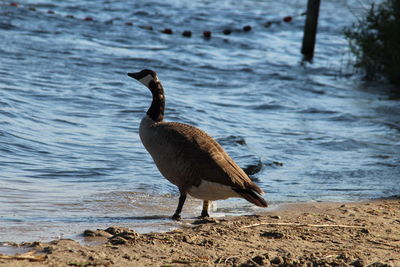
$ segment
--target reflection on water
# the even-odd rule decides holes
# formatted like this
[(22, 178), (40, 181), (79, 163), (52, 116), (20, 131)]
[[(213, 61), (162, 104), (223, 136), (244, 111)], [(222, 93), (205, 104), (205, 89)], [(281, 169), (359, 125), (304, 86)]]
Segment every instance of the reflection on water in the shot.
[[(0, 15), (0, 226), (0, 241), (14, 241), (45, 240), (62, 237), (76, 237), (86, 228), (101, 228), (116, 224), (144, 232), (172, 229), (182, 224), (167, 219), (175, 210), (178, 197), (177, 189), (161, 177), (138, 138), (138, 123), (152, 100), (147, 89), (125, 76), (128, 72), (150, 67), (158, 72), (167, 94), (166, 120), (185, 122), (200, 127), (219, 140), (240, 166), (254, 173), (252, 178), (262, 187), (272, 207), (284, 202), (313, 201), (355, 201), (399, 194), (400, 160), (400, 112), (399, 97), (386, 85), (360, 82), (345, 73), (344, 58), (348, 57), (347, 45), (342, 34), (342, 28), (351, 24), (354, 18), (348, 7), (357, 8), (360, 1), (325, 1), (321, 7), (318, 39), (314, 64), (301, 66), (299, 55), (304, 17), (295, 17), (305, 10), (306, 1), (241, 1), (239, 6), (234, 0), (212, 1), (160, 1), (141, 3), (118, 1), (85, 2), (67, 1), (56, 2), (45, 0), (39, 3), (29, 0), (17, 7), (1, 2)], [(245, 214), (262, 211), (243, 200), (232, 199), (217, 202), (212, 212), (213, 216)], [(200, 214), (202, 201), (191, 199), (184, 205), (183, 222)], [(266, 21), (280, 20), (287, 15), (294, 16), (293, 22), (263, 26)], [(205, 40), (202, 35), (203, 30), (212, 30), (212, 39)], [(183, 38), (180, 33), (185, 30), (193, 30), (192, 38)], [(167, 35), (158, 32), (167, 27), (172, 28), (175, 34)], [(245, 25), (252, 25), (252, 32), (238, 31)], [(229, 36), (221, 33), (226, 27), (234, 30)], [(152, 26), (154, 30), (144, 29), (137, 26)]]

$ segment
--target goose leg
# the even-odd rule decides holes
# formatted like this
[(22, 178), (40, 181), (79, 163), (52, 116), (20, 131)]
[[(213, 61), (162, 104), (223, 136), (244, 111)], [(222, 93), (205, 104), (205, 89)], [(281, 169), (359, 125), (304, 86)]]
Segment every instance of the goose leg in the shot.
[(203, 203), (203, 208), (201, 214), (202, 215), (199, 217), (204, 218), (210, 217), (208, 211), (209, 206), (211, 201), (208, 200), (204, 200)]
[(173, 216), (172, 215), (172, 219), (176, 220), (180, 220), (181, 216), (180, 215), (181, 212), (186, 199), (186, 195), (187, 196), (185, 193), (181, 193), (179, 199), (178, 205), (176, 210)]

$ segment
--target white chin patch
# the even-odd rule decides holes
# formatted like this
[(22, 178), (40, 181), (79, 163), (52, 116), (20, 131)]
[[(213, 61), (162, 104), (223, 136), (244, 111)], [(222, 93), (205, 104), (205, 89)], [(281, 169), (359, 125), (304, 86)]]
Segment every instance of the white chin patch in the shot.
[(152, 75), (148, 74), (148, 75), (139, 80), (139, 81), (147, 87), (149, 88), (149, 85), (151, 81), (154, 81), (154, 77), (153, 79)]

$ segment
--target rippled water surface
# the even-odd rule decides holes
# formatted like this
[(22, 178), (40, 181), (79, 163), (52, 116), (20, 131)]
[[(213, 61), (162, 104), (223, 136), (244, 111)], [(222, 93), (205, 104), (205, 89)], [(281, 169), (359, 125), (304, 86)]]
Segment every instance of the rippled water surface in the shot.
[[(254, 0), (190, 1), (24, 1), (15, 6), (3, 1), (0, 7), (0, 241), (46, 240), (59, 237), (73, 237), (87, 228), (97, 228), (115, 224), (131, 227), (141, 232), (164, 230), (180, 225), (168, 219), (177, 205), (178, 191), (162, 177), (138, 138), (138, 125), (151, 101), (150, 92), (140, 84), (126, 76), (127, 72), (150, 68), (158, 72), (167, 94), (166, 120), (190, 123), (203, 129), (216, 138), (243, 168), (251, 166), (262, 167), (253, 177), (264, 190), (271, 206), (284, 202), (315, 201), (355, 201), (399, 194), (400, 160), (400, 110), (399, 99), (390, 86), (360, 82), (346, 74), (349, 55), (342, 29), (352, 23), (360, 1), (322, 1), (318, 39), (314, 64), (300, 65), (300, 50), (304, 17), (299, 16), (305, 9), (306, 1), (258, 1)], [(261, 211), (243, 200), (231, 199), (217, 202), (218, 208), (211, 213), (215, 216), (241, 214)], [(184, 208), (183, 217), (192, 218), (200, 213), (201, 202), (190, 198)], [(281, 21), (286, 16), (294, 16), (291, 23), (273, 23), (268, 29), (262, 25), (269, 21)], [(191, 39), (180, 36), (185, 29), (193, 32)], [(201, 37), (204, 30), (213, 31), (209, 40)], [(171, 36), (159, 32), (170, 27), (174, 32)], [(252, 31), (240, 31), (244, 25), (252, 25)], [(224, 29), (234, 29), (230, 35), (221, 34)]]

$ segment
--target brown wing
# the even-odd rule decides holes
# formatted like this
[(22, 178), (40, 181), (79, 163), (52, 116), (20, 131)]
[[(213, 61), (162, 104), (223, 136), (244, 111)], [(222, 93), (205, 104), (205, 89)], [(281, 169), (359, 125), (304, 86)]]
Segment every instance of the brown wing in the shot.
[(245, 172), (240, 168), (214, 139), (198, 128), (188, 125), (179, 123), (169, 122), (167, 123), (161, 123), (157, 126), (159, 134), (162, 134), (169, 143), (169, 146), (173, 146), (175, 151), (175, 157), (181, 166), (180, 169), (182, 177), (193, 185), (198, 185), (201, 179), (216, 182), (236, 188), (241, 189), (251, 189), (261, 194), (262, 190), (252, 182)]

